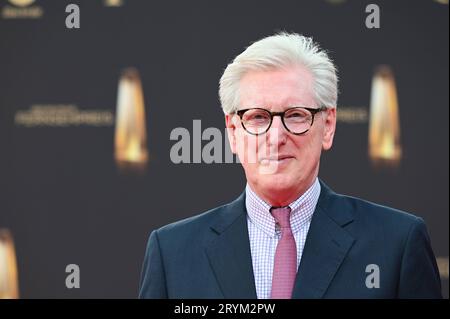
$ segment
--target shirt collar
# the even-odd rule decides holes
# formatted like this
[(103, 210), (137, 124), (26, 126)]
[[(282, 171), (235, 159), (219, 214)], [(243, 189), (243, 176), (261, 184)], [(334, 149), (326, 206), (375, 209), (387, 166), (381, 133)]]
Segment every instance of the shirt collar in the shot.
[[(316, 206), (320, 193), (321, 187), (317, 177), (311, 187), (303, 194), (289, 205), (291, 209), (291, 216), (290, 221), (293, 234), (297, 232), (303, 227), (310, 222)], [(275, 220), (270, 212), (271, 205), (270, 205), (260, 198), (251, 188), (247, 182), (246, 189), (246, 207), (248, 216), (253, 223), (265, 233), (271, 237), (276, 236), (277, 230)]]

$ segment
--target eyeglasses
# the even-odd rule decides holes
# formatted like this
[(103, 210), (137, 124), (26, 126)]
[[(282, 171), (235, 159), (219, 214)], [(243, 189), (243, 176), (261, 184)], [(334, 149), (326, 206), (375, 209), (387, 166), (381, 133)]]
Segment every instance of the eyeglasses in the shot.
[(328, 109), (325, 107), (316, 108), (298, 107), (294, 107), (288, 109), (283, 112), (271, 112), (262, 108), (252, 108), (239, 110), (235, 113), (240, 117), (243, 128), (250, 134), (255, 135), (260, 135), (266, 133), (270, 128), (272, 124), (274, 116), (280, 116), (284, 127), (292, 134), (299, 135), (306, 133), (311, 127), (313, 125), (315, 114)]

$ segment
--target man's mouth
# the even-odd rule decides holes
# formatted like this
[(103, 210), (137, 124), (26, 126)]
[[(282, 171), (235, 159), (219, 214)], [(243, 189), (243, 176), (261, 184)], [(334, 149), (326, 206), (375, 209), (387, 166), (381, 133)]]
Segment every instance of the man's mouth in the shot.
[(262, 165), (269, 164), (274, 164), (283, 163), (288, 161), (294, 158), (293, 156), (289, 155), (276, 155), (278, 156), (274, 156), (262, 157), (260, 160), (260, 164), (264, 164)]

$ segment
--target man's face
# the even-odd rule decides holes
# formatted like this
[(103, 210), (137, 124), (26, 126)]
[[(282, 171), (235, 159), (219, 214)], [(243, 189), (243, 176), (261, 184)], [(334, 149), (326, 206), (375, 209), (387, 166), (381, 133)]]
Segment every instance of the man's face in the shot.
[[(289, 204), (310, 187), (318, 174), (321, 150), (328, 150), (332, 145), (336, 121), (335, 108), (326, 111), (317, 113), (314, 118), (314, 122), (309, 131), (301, 135), (294, 135), (286, 130), (279, 116), (275, 116), (269, 130), (264, 134), (256, 136), (244, 131), (238, 115), (226, 115), (226, 121), (231, 149), (239, 158), (244, 168), (247, 180), (252, 189), (261, 197), (272, 205), (282, 206)], [(273, 112), (280, 112), (295, 106), (318, 108), (319, 106), (315, 100), (313, 92), (313, 77), (305, 67), (290, 67), (292, 68), (263, 71), (251, 71), (244, 75), (240, 83), (239, 97), (240, 101), (239, 109), (256, 108), (263, 108)]]

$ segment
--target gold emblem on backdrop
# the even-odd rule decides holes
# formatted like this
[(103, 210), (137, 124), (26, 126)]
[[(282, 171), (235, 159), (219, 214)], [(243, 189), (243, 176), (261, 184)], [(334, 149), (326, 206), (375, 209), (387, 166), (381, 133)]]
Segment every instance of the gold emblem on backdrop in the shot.
[(8, 1), (14, 5), (18, 6), (23, 7), (30, 5), (34, 2), (36, 1), (34, 0), (10, 0)]
[(446, 280), (450, 279), (449, 278), (449, 257), (447, 256), (440, 256), (442, 257), (437, 257), (436, 260), (438, 267), (441, 279)]
[(11, 233), (7, 230), (3, 229), (0, 229), (0, 299), (16, 299), (19, 297), (18, 280), (18, 275), (16, 258), (14, 245)]
[(148, 161), (147, 140), (145, 112), (144, 97), (140, 78), (137, 69), (130, 68), (123, 71), (122, 75), (119, 81), (117, 101), (115, 136), (115, 158), (119, 168), (145, 168)]
[(372, 81), (369, 124), (369, 149), (368, 151), (371, 162), (377, 166), (395, 166), (399, 165), (402, 155), (402, 150), (400, 140), (399, 108), (398, 103), (396, 86), (392, 70), (387, 66), (380, 66), (376, 71)]
[(2, 8), (1, 13), (2, 18), (7, 19), (37, 19), (43, 17), (44, 11), (41, 6), (34, 5), (35, 0), (7, 0), (13, 5), (7, 5)]
[(123, 0), (104, 0), (103, 2), (106, 7), (118, 7), (123, 6), (124, 2)]

